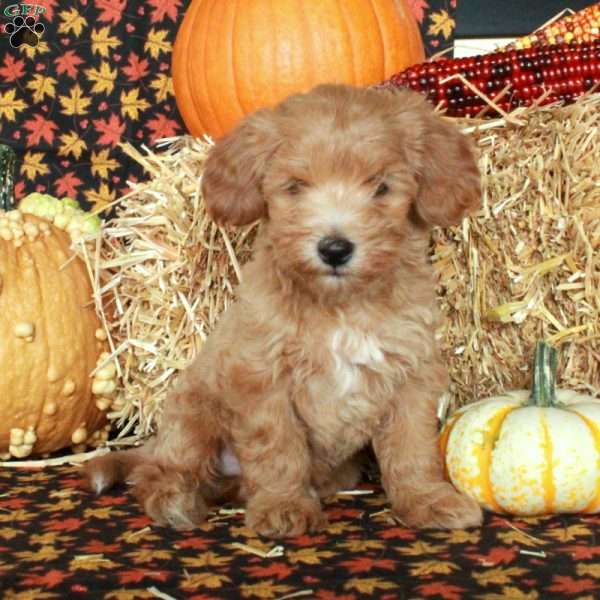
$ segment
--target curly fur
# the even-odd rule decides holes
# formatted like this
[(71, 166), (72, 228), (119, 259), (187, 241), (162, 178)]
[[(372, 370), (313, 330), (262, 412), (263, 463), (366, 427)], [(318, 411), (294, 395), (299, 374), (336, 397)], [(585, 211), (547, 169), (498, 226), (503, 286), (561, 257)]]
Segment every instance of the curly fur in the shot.
[[(160, 523), (186, 529), (202, 522), (210, 503), (229, 496), (245, 500), (247, 525), (261, 534), (274, 537), (295, 535), (324, 526), (319, 497), (355, 484), (359, 474), (354, 455), (372, 442), (393, 511), (408, 525), (419, 527), (462, 527), (480, 524), (481, 509), (444, 482), (437, 446), (436, 403), (447, 384), (447, 375), (436, 346), (435, 279), (427, 257), (430, 226), (455, 224), (480, 204), (479, 174), (470, 144), (453, 125), (435, 116), (424, 100), (413, 92), (390, 93), (329, 84), (289, 98), (275, 108), (262, 110), (245, 119), (233, 132), (215, 145), (207, 161), (202, 183), (207, 209), (216, 222), (240, 225), (263, 219), (253, 258), (244, 268), (237, 301), (227, 310), (197, 358), (181, 375), (165, 404), (158, 434), (138, 449), (98, 457), (86, 467), (91, 488), (99, 492), (120, 480), (128, 480), (149, 515)], [(341, 236), (353, 242), (355, 250), (349, 262), (334, 269), (320, 258), (316, 246), (325, 236)]]

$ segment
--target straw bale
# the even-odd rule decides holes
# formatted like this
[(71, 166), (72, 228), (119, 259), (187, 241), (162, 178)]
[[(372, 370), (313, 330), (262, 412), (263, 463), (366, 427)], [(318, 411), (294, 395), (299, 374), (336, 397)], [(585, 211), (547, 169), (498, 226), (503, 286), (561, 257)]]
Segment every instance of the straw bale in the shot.
[(157, 154), (144, 147), (143, 154), (127, 144), (123, 149), (145, 167), (151, 177), (147, 182), (129, 184), (133, 190), (119, 201), (118, 215), (104, 227), (95, 252), (96, 306), (108, 321), (109, 341), (120, 366), (121, 382), (110, 418), (115, 421), (122, 437), (130, 434), (141, 436), (152, 431), (171, 380), (199, 350), (220, 314), (233, 299), (233, 290), (239, 280), (240, 263), (248, 259), (255, 226), (230, 231), (216, 226), (208, 217), (203, 206), (200, 189), (201, 170), (211, 144), (187, 136), (165, 140), (168, 149)]
[[(430, 257), (440, 276), (439, 303), (445, 319), (438, 336), (451, 371), (451, 405), (459, 405), (509, 389), (527, 386), (535, 341), (544, 338), (561, 347), (558, 382), (564, 386), (597, 394), (600, 390), (598, 331), (600, 270), (596, 250), (600, 242), (600, 94), (591, 94), (566, 107), (529, 107), (494, 120), (455, 120), (476, 143), (483, 179), (483, 210), (457, 227), (433, 231)], [(204, 212), (199, 183), (209, 143), (186, 136), (165, 141), (167, 149), (157, 154), (147, 149), (142, 153), (127, 145), (126, 151), (148, 169), (150, 181), (131, 184), (133, 191), (121, 200), (117, 216), (107, 225), (95, 253), (96, 297), (98, 306), (108, 317), (112, 347), (121, 367), (122, 383), (113, 417), (124, 435), (143, 435), (152, 430), (170, 382), (199, 349), (222, 311), (232, 300), (241, 265), (249, 258), (255, 229), (226, 230), (216, 227)]]
[(591, 94), (566, 107), (537, 107), (511, 114), (511, 122), (501, 119), (481, 122), (479, 128), (465, 120), (461, 121), (465, 132), (473, 137), (479, 152), (483, 184), (483, 209), (478, 215), (465, 220), (460, 227), (433, 231), (432, 260), (440, 275), (439, 300), (445, 319), (440, 333), (443, 350), (451, 371), (453, 403), (459, 405), (511, 389), (528, 387), (531, 380), (530, 370), (535, 342), (543, 338), (560, 348), (558, 385), (597, 395), (600, 390), (599, 358), (600, 264), (596, 251), (600, 241), (600, 94)]

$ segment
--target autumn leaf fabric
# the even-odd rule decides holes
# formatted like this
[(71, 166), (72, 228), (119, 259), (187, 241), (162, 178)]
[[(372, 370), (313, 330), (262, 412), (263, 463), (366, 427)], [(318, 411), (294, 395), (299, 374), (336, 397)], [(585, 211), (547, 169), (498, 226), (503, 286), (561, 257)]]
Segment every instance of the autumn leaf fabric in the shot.
[(409, 5), (419, 24), (427, 55), (430, 57), (439, 54), (443, 55), (453, 46), (456, 23), (454, 17), (457, 6), (457, 0), (407, 0)]
[[(12, 20), (0, 13), (0, 143), (11, 145), (18, 153), (16, 198), (35, 191), (76, 198), (87, 207), (99, 209), (113, 202), (127, 191), (127, 180), (140, 180), (147, 176), (140, 165), (129, 158), (119, 147), (120, 142), (151, 146), (159, 139), (185, 133), (185, 127), (177, 111), (170, 71), (171, 53), (177, 29), (190, 0), (78, 0), (74, 2), (55, 0), (40, 0), (34, 3), (45, 7), (45, 13), (37, 18), (46, 26), (37, 46), (22, 45), (13, 49), (3, 27)], [(429, 55), (451, 45), (456, 0), (408, 0), (421, 26)]]
[(420, 532), (408, 529), (391, 519), (385, 497), (377, 484), (362, 485), (363, 495), (338, 496), (326, 502), (325, 510), (331, 525), (324, 531), (276, 543), (258, 537), (243, 525), (243, 515), (238, 510), (214, 511), (207, 522), (193, 531), (180, 533), (153, 525), (124, 487), (98, 497), (83, 491), (79, 469), (70, 466), (41, 469), (3, 469), (0, 473), (0, 597), (4, 600), (24, 600), (88, 598), (111, 600), (129, 600), (162, 597), (198, 600), (277, 600), (287, 596), (314, 600), (409, 599), (456, 600), (547, 600), (553, 598), (591, 599), (600, 597), (600, 563), (599, 516), (570, 516), (529, 519), (511, 519), (488, 515), (482, 529)]
[[(40, 18), (46, 26), (38, 46), (11, 47), (7, 34), (0, 34), (0, 142), (14, 146), (19, 156), (16, 191), (17, 198), (33, 191), (44, 191), (60, 196), (71, 196), (96, 209), (102, 208), (127, 191), (127, 180), (136, 180), (145, 176), (140, 166), (128, 158), (119, 147), (119, 143), (127, 141), (137, 146), (154, 144), (157, 139), (185, 133), (175, 105), (170, 68), (171, 51), (178, 23), (182, 19), (187, 3), (181, 0), (149, 0), (141, 2), (128, 2), (124, 0), (81, 0), (67, 3), (56, 0), (40, 0), (46, 11)], [(2, 16), (1, 32), (10, 18)]]

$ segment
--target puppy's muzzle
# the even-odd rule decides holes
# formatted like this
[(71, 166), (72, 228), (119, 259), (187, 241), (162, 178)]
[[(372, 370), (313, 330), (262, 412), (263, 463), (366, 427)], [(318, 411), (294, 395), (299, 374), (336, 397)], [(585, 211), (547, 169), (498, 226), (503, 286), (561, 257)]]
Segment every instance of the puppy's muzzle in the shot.
[(341, 237), (330, 237), (328, 236), (321, 239), (318, 243), (317, 248), (320, 259), (326, 264), (334, 268), (346, 264), (352, 257), (355, 245), (348, 239)]

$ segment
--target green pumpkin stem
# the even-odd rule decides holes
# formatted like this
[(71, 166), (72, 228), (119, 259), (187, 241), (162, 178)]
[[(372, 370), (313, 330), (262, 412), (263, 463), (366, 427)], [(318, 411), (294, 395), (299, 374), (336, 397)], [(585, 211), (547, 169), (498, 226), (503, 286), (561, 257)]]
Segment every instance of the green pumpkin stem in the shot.
[(533, 370), (533, 382), (530, 400), (531, 405), (547, 407), (556, 405), (556, 392), (555, 387), (556, 381), (557, 359), (557, 349), (544, 342), (538, 342), (536, 346)]
[(0, 144), (0, 210), (9, 211), (15, 209), (14, 194), (14, 172), (16, 156), (12, 148), (6, 145)]

